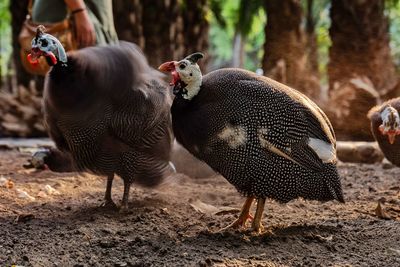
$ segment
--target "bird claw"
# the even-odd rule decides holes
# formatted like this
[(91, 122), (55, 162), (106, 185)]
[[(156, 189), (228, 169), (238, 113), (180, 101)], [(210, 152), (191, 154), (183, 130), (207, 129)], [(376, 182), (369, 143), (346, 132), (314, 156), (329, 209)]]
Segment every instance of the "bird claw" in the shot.
[(100, 208), (103, 208), (109, 210), (118, 210), (118, 208), (116, 204), (111, 200), (105, 200), (100, 206)]
[(242, 231), (246, 229), (246, 222), (249, 220), (253, 220), (253, 216), (249, 214), (247, 214), (247, 216), (240, 217), (234, 221), (234, 222), (227, 226), (217, 231), (216, 233), (220, 233), (226, 231), (230, 229), (234, 229), (237, 230)]
[(119, 209), (119, 212), (122, 213), (127, 213), (129, 211), (129, 207), (128, 204), (126, 204), (122, 203)]
[(249, 233), (253, 236), (257, 236), (261, 235), (264, 231), (264, 226), (260, 224), (258, 227), (254, 226), (252, 226), (249, 230), (248, 228)]

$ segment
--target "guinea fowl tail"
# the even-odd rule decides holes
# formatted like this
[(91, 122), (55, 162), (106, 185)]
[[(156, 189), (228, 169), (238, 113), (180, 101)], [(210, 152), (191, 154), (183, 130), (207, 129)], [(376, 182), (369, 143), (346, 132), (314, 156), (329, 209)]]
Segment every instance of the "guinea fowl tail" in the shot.
[(330, 193), (332, 198), (340, 202), (345, 203), (340, 179), (336, 166), (332, 164), (326, 164), (325, 167), (326, 171), (326, 175), (324, 180), (327, 188)]
[(336, 166), (333, 164), (329, 163), (324, 165), (324, 170), (321, 172), (314, 173), (306, 180), (301, 181), (305, 184), (304, 190), (301, 196), (306, 199), (324, 201), (336, 200), (343, 203), (345, 202), (344, 199), (339, 175)]
[(153, 187), (161, 185), (165, 183), (166, 182), (166, 178), (170, 176), (176, 172), (174, 165), (167, 162), (168, 163), (162, 162), (158, 163), (160, 164), (156, 164), (151, 167), (152, 168), (147, 168), (142, 172), (135, 177), (135, 183), (142, 186), (147, 187)]

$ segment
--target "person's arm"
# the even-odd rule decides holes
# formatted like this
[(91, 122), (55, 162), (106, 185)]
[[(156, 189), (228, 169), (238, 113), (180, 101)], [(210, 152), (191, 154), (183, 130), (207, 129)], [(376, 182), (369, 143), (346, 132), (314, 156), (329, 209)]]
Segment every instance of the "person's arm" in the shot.
[(80, 47), (84, 47), (94, 45), (96, 40), (96, 36), (93, 23), (90, 20), (85, 4), (83, 0), (64, 0), (71, 12), (71, 15), (74, 16), (76, 35), (78, 43)]

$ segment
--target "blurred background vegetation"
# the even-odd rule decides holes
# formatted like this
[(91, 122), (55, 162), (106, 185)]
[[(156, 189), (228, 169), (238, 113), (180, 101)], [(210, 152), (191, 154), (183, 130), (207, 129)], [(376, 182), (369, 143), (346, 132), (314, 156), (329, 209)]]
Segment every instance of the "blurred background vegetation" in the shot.
[[(197, 51), (203, 51), (207, 56), (201, 67), (206, 72), (223, 67), (241, 67), (267, 76), (289, 85), (303, 92), (321, 105), (331, 119), (339, 136), (344, 139), (354, 139), (367, 140), (371, 138), (365, 122), (368, 109), (386, 99), (400, 95), (399, 75), (400, 59), (400, 1), (396, 0), (196, 0), (113, 0), (114, 22), (120, 39), (137, 43), (143, 50), (152, 66), (156, 67), (164, 61), (182, 58), (188, 54)], [(19, 45), (16, 41), (26, 13), (27, 0), (0, 0), (0, 70), (2, 91), (12, 94), (18, 102), (23, 89), (40, 98), (43, 81), (40, 77), (34, 77), (25, 72), (18, 62)], [(25, 127), (25, 133), (16, 130), (11, 132), (2, 122), (0, 126), (0, 136), (11, 135), (33, 136), (44, 134), (33, 118)], [(26, 124), (27, 118), (17, 112), (12, 112), (3, 107), (3, 114), (12, 114), (14, 124)]]

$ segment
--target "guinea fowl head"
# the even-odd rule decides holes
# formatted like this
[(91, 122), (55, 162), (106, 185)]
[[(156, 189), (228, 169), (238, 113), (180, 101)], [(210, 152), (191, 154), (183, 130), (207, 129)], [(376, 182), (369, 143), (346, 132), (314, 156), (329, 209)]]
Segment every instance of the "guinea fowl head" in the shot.
[(394, 108), (390, 106), (387, 106), (381, 113), (382, 124), (379, 127), (379, 131), (380, 131), (382, 135), (387, 135), (390, 144), (394, 144), (396, 136), (396, 135), (400, 135), (400, 120), (398, 111)]
[(57, 38), (49, 34), (45, 34), (45, 27), (41, 25), (37, 28), (36, 34), (31, 43), (32, 48), (31, 52), (28, 56), (28, 61), (33, 65), (38, 65), (38, 60), (40, 56), (45, 56), (47, 63), (51, 66), (56, 65), (58, 61), (62, 62), (63, 64), (67, 64), (67, 57), (64, 49), (62, 45)]
[(179, 61), (172, 61), (166, 62), (159, 66), (159, 70), (163, 71), (167, 71), (171, 72), (172, 76), (171, 86), (175, 86), (173, 91), (175, 95), (183, 97), (184, 99), (191, 100), (199, 92), (202, 80), (202, 74), (200, 68), (197, 63), (198, 60), (204, 57), (203, 53), (197, 52), (190, 55)]

